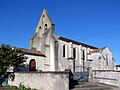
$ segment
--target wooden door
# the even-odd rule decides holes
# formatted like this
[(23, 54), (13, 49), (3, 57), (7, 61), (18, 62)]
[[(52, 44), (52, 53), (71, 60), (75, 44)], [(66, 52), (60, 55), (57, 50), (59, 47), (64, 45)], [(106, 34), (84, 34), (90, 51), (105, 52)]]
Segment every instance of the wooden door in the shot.
[(29, 65), (29, 71), (36, 71), (36, 61), (33, 59), (31, 59)]

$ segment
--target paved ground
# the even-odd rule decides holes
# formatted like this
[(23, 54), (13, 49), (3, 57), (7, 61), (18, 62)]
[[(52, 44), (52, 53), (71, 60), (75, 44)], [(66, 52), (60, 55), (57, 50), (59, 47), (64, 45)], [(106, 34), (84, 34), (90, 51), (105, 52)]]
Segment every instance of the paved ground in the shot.
[(70, 90), (120, 90), (120, 88), (108, 85), (100, 83), (90, 82), (81, 82), (83, 83), (79, 83), (79, 85), (77, 85), (74, 87), (75, 88)]

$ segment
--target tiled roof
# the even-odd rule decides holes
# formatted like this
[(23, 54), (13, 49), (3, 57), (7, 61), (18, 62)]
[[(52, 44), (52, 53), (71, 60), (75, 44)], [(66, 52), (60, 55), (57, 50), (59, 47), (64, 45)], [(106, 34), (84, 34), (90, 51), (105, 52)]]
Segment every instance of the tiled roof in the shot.
[(60, 36), (59, 39), (67, 42), (72, 42), (74, 44), (81, 45), (85, 47), (88, 47), (93, 49), (97, 49), (99, 48), (89, 45), (79, 42), (73, 40), (63, 37)]
[(47, 57), (39, 51), (28, 49), (22, 49), (23, 53), (31, 55), (40, 56)]

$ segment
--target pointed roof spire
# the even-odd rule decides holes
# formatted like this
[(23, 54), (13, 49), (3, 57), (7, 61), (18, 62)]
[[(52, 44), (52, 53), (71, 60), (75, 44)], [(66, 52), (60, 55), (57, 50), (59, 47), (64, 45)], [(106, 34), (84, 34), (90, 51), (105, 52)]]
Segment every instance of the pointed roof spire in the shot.
[(41, 26), (41, 27), (45, 25), (46, 24), (48, 24), (49, 28), (51, 25), (55, 25), (54, 24), (49, 15), (48, 14), (47, 10), (45, 9), (43, 9), (43, 11), (37, 26), (36, 28), (36, 32), (38, 32), (39, 27)]
[(43, 9), (42, 16), (46, 15), (53, 25), (53, 22), (48, 13), (46, 9)]

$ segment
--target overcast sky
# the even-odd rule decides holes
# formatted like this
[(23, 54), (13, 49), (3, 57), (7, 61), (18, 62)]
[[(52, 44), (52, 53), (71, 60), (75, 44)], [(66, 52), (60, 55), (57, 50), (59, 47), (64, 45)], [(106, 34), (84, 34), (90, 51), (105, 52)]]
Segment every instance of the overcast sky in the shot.
[(0, 43), (10, 44), (11, 46), (15, 46), (23, 48), (29, 48), (30, 44), (30, 39), (33, 35), (35, 33), (35, 29), (39, 20), (41, 14), (44, 8), (46, 8), (48, 12), (56, 27), (56, 33), (57, 35), (65, 37), (94, 46), (101, 48), (105, 47), (103, 46), (108, 46), (113, 53), (114, 57), (115, 61), (116, 59), (117, 64), (120, 64), (120, 36), (120, 0), (0, 0)]

